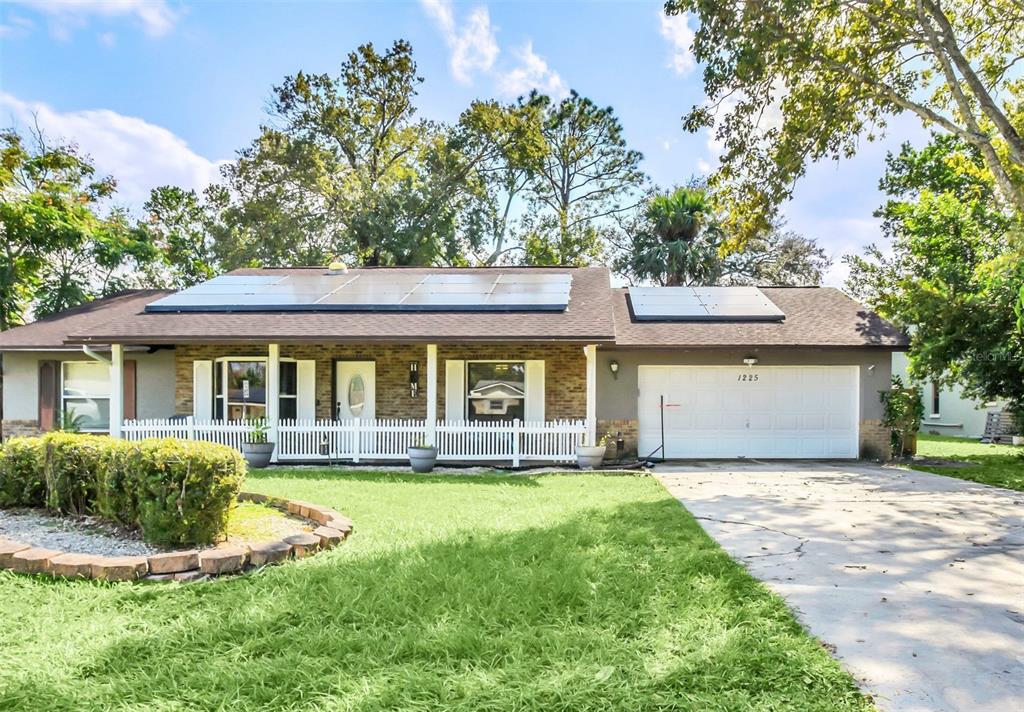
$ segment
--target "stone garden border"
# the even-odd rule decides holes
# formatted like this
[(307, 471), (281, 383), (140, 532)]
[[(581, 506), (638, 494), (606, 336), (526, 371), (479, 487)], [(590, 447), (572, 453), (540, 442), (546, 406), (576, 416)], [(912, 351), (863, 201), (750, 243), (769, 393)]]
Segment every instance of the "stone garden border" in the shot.
[(240, 491), (237, 500), (266, 504), (307, 520), (317, 526), (314, 530), (246, 547), (233, 545), (199, 551), (194, 549), (168, 552), (147, 556), (104, 556), (56, 551), (0, 538), (0, 568), (24, 574), (47, 574), (57, 577), (117, 581), (197, 581), (228, 574), (239, 574), (255, 568), (284, 563), (292, 558), (303, 558), (338, 545), (353, 532), (353, 521), (333, 509), (311, 503)]

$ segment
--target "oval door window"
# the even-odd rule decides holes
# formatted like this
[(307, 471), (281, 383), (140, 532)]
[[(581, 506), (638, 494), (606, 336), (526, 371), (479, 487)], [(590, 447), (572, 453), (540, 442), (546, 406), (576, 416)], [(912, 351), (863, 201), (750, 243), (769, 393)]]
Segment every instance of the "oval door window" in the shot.
[(349, 410), (353, 417), (358, 418), (361, 416), (365, 405), (365, 384), (361, 375), (356, 375), (350, 378), (347, 397)]

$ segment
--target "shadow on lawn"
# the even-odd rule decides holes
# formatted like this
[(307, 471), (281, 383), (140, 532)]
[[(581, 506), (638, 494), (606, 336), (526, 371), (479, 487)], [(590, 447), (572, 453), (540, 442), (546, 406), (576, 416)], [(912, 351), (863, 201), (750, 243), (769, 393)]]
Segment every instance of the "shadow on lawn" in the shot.
[(59, 685), (31, 672), (10, 681), (4, 696), (17, 708), (63, 709), (110, 705), (151, 709), (177, 707), (400, 709), (769, 709), (867, 709), (849, 680), (814, 641), (805, 636), (779, 600), (766, 593), (701, 531), (673, 499), (586, 510), (554, 526), (504, 531), (458, 532), (397, 554), (340, 549), (309, 560), (246, 577), (184, 587), (123, 587), (110, 604), (136, 622), (109, 644), (81, 657), (71, 680)]

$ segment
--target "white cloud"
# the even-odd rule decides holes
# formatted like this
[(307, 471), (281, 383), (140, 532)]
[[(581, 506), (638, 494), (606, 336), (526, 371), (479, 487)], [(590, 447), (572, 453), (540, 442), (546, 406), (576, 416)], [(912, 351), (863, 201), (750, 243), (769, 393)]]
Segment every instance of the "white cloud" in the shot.
[(60, 112), (43, 103), (23, 101), (9, 94), (0, 93), (0, 114), (11, 117), (24, 127), (36, 122), (52, 142), (59, 140), (77, 143), (81, 151), (91, 156), (100, 174), (113, 176), (118, 182), (116, 203), (139, 209), (153, 187), (170, 184), (187, 188), (202, 189), (219, 179), (219, 167), (223, 162), (212, 161), (192, 151), (185, 141), (167, 129), (150, 123), (140, 118), (127, 116), (105, 109)]
[(83, 27), (93, 18), (105, 18), (130, 17), (137, 21), (147, 35), (155, 37), (164, 35), (171, 31), (178, 19), (178, 14), (171, 9), (165, 0), (13, 0), (14, 3), (39, 11), (49, 17), (51, 33), (59, 39), (67, 39), (75, 29)]
[(0, 38), (12, 38), (26, 36), (34, 28), (34, 24), (31, 19), (12, 13), (6, 17), (6, 24), (0, 24)]
[(532, 41), (527, 41), (525, 45), (513, 52), (518, 61), (518, 65), (497, 77), (498, 92), (508, 96), (522, 96), (534, 88), (557, 99), (565, 98), (569, 93), (568, 87), (557, 72), (551, 69), (545, 60), (533, 51)]
[(451, 0), (421, 0), (421, 4), (428, 15), (432, 17), (441, 32), (450, 51), (450, 68), (453, 76), (459, 83), (470, 84), (475, 73), (485, 73), (491, 70), (499, 53), (499, 49), (490, 21), (488, 9), (481, 5), (472, 10), (461, 27), (456, 23)]
[(667, 15), (663, 12), (659, 12), (661, 36), (669, 43), (671, 50), (670, 58), (667, 66), (681, 76), (689, 75), (696, 68), (696, 62), (692, 52), (692, 45), (694, 38), (694, 31), (689, 25), (689, 14), (684, 12), (677, 15)]
[(103, 46), (109, 48), (113, 48), (116, 44), (116, 35), (112, 32), (105, 32), (97, 35), (97, 39)]

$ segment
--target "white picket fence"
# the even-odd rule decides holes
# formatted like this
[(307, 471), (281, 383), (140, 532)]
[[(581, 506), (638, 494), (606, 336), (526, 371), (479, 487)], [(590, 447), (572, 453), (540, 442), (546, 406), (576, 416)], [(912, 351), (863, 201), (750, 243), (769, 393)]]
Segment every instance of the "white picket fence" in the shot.
[[(509, 461), (516, 467), (523, 461), (574, 462), (576, 447), (585, 441), (587, 428), (585, 420), (564, 420), (537, 422), (521, 422), (517, 420), (495, 422), (461, 421), (455, 422), (437, 421), (435, 443), (439, 460), (465, 462)], [(276, 429), (276, 461), (341, 461), (406, 460), (408, 448), (427, 439), (425, 420), (380, 419), (372, 420), (304, 420), (282, 419)], [(190, 417), (185, 419), (154, 419), (126, 421), (122, 428), (123, 438), (131, 440), (159, 437), (170, 437), (217, 442), (239, 449), (254, 426), (243, 421), (196, 421)]]

